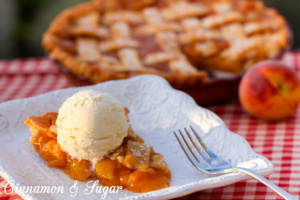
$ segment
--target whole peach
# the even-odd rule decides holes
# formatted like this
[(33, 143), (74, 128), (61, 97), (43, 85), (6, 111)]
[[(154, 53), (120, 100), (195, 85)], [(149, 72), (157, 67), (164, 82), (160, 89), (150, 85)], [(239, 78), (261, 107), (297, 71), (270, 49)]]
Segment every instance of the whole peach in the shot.
[(295, 112), (298, 106), (300, 99), (300, 81), (297, 73), (294, 69), (279, 61), (273, 60), (264, 61), (257, 64), (246, 72), (243, 77), (239, 86), (239, 96), (240, 102), (243, 107), (248, 113), (257, 118), (273, 121), (287, 118)]

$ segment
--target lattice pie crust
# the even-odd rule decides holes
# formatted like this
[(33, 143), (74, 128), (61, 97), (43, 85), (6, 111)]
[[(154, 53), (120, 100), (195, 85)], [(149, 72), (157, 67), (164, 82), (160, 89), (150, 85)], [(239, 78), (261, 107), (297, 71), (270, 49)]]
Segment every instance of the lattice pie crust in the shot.
[(239, 0), (196, 0), (192, 1), (184, 0), (95, 0), (95, 1), (83, 4), (67, 9), (55, 19), (43, 37), (43, 48), (48, 52), (50, 57), (69, 69), (72, 73), (86, 77), (95, 83), (114, 79), (122, 79), (141, 74), (155, 74), (166, 78), (170, 83), (190, 85), (209, 81), (206, 70), (217, 70), (238, 73), (251, 66), (258, 61), (274, 57), (287, 46), (289, 38), (289, 30), (284, 18), (278, 14), (276, 10), (265, 7), (261, 1)]

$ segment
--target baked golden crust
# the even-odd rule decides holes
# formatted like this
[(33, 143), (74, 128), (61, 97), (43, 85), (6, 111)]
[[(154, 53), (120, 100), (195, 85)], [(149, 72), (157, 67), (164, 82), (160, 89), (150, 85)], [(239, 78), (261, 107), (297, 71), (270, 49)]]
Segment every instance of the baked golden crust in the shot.
[[(56, 167), (64, 170), (65, 173), (72, 179), (80, 181), (86, 181), (90, 178), (97, 178), (100, 184), (104, 186), (119, 186), (126, 187), (129, 191), (136, 192), (147, 192), (165, 188), (170, 186), (171, 174), (167, 164), (164, 159), (163, 155), (155, 152), (152, 146), (146, 145), (141, 137), (136, 134), (129, 125), (128, 134), (124, 139), (121, 145), (114, 151), (107, 155), (101, 160), (96, 163), (93, 172), (91, 169), (92, 162), (88, 160), (72, 158), (68, 153), (63, 151), (57, 141), (57, 131), (56, 120), (59, 113), (51, 112), (40, 116), (28, 117), (24, 124), (29, 126), (32, 133), (30, 141), (37, 152), (48, 164), (49, 167)], [(125, 108), (126, 116), (130, 111), (126, 108)]]
[(289, 38), (289, 30), (284, 18), (273, 9), (266, 8), (261, 1), (239, 0), (196, 0), (192, 1), (186, 0), (106, 0), (95, 0), (95, 1), (78, 5), (62, 12), (52, 23), (50, 27), (44, 34), (42, 45), (52, 59), (58, 62), (75, 74), (86, 77), (95, 83), (110, 80), (127, 78), (141, 74), (152, 74), (159, 75), (165, 78), (172, 84), (184, 84), (189, 85), (210, 81), (205, 70), (217, 70), (238, 73), (259, 61), (274, 57), (281, 51), (287, 47)]

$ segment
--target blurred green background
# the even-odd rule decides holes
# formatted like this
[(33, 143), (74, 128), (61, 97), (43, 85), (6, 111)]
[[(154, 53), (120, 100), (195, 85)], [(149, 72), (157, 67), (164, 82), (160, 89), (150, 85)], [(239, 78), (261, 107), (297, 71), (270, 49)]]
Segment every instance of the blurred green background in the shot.
[[(40, 46), (42, 35), (56, 15), (69, 6), (75, 5), (82, 2), (88, 1), (90, 0), (0, 0), (0, 59), (34, 57), (45, 56)], [(300, 50), (300, 0), (265, 0), (266, 6), (277, 8), (280, 13), (284, 15), (292, 27), (295, 37), (293, 49), (296, 50)]]

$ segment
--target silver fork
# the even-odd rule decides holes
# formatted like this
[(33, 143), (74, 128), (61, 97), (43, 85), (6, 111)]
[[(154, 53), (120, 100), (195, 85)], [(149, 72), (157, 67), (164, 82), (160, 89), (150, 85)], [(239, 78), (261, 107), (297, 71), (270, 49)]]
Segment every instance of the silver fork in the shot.
[(184, 152), (193, 165), (199, 170), (205, 173), (210, 174), (218, 174), (223, 173), (238, 172), (249, 175), (258, 180), (270, 188), (283, 198), (287, 200), (297, 200), (296, 198), (268, 180), (262, 176), (252, 171), (245, 168), (236, 167), (232, 167), (229, 163), (218, 156), (211, 151), (206, 145), (194, 129), (190, 125), (190, 129), (191, 129), (195, 137), (192, 137), (189, 131), (185, 128), (184, 129), (185, 135), (182, 130), (178, 130), (179, 134), (174, 131), (173, 133), (180, 144)]

